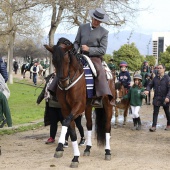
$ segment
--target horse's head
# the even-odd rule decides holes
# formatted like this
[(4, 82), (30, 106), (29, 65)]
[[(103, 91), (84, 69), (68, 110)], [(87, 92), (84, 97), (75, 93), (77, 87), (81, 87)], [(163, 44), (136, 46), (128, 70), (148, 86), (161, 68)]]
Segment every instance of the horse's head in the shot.
[(115, 83), (116, 95), (116, 103), (120, 103), (121, 101), (121, 100), (126, 93), (126, 90), (121, 82), (117, 82)]
[(57, 43), (57, 44), (52, 47), (48, 46), (49, 45), (44, 45), (44, 46), (48, 51), (52, 53), (52, 60), (53, 64), (56, 69), (57, 75), (59, 77), (63, 77), (64, 71), (65, 73), (67, 68), (68, 68), (67, 64), (68, 65), (70, 61), (70, 57), (69, 54), (73, 51), (74, 47), (73, 45), (68, 39), (64, 38), (60, 38)]
[(77, 59), (78, 58), (73, 56), (76, 56), (75, 53), (74, 45), (67, 39), (65, 38), (60, 38), (56, 45), (52, 46), (54, 47), (47, 46), (49, 45), (44, 45), (46, 49), (52, 53), (52, 61), (54, 66), (56, 70), (56, 74), (60, 83), (61, 83), (63, 87), (68, 85), (69, 84), (75, 79), (78, 74), (75, 73), (80, 69), (80, 64)]

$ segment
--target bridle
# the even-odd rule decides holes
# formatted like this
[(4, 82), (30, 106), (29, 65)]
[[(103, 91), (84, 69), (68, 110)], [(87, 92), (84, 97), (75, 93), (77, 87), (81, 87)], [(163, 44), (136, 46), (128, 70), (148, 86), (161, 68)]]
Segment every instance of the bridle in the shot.
[[(70, 61), (71, 61), (70, 57), (73, 55), (75, 55), (75, 50), (74, 48), (70, 48), (64, 53), (63, 57), (67, 55), (68, 55), (69, 60), (68, 61), (68, 74), (66, 78), (59, 78), (58, 76), (58, 86), (60, 90), (68, 90), (72, 87), (81, 79), (84, 74), (84, 72), (82, 72), (82, 74), (76, 78), (78, 72), (80, 68), (80, 64), (78, 64), (78, 68), (77, 69), (72, 77), (70, 77)], [(71, 42), (70, 44), (65, 44), (63, 43), (59, 45), (60, 47), (65, 48), (67, 46), (72, 46)], [(62, 84), (67, 84), (65, 85)]]

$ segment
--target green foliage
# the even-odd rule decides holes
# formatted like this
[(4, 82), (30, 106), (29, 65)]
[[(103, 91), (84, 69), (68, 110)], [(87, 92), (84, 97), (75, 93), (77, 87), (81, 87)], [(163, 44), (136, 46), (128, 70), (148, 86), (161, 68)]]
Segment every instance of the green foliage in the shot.
[(44, 112), (44, 100), (38, 107), (36, 104), (36, 100), (42, 89), (41, 88), (37, 89), (36, 94), (38, 95), (34, 95), (36, 87), (22, 84), (14, 83), (15, 84), (10, 84), (8, 85), (11, 93), (8, 103), (9, 103), (10, 110), (11, 112), (13, 125), (23, 124), (25, 123), (29, 123), (36, 120), (43, 118)]
[(125, 61), (129, 64), (128, 65), (129, 70), (133, 71), (138, 70), (140, 70), (143, 60), (144, 62), (144, 57), (140, 55), (139, 51), (136, 47), (134, 43), (130, 44), (126, 44), (122, 46), (121, 47), (118, 51), (114, 51), (113, 54), (114, 62), (118, 68), (121, 61)]
[(148, 60), (148, 62), (150, 66), (154, 66), (156, 64), (156, 60), (155, 56), (149, 55), (147, 55), (145, 59), (147, 62)]
[(111, 56), (113, 55), (107, 54), (105, 54), (104, 57), (103, 57), (105, 62), (108, 63), (109, 63), (109, 60), (114, 58)]
[(170, 70), (170, 46), (168, 46), (165, 52), (161, 53), (160, 52), (160, 56), (159, 59), (160, 57), (159, 63), (160, 65), (160, 63), (165, 65), (166, 69), (166, 70)]

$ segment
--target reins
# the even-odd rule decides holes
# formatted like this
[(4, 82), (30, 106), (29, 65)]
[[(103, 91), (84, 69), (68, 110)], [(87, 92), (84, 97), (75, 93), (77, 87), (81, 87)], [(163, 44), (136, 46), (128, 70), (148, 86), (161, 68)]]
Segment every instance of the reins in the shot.
[[(78, 72), (79, 68), (77, 69), (71, 79), (70, 76), (70, 62), (69, 60), (68, 76), (67, 77), (63, 79), (59, 78), (58, 85), (59, 89), (62, 90), (68, 90), (76, 84), (81, 78), (84, 74), (84, 72), (76, 79), (75, 79)], [(69, 53), (73, 55), (75, 54), (74, 48), (70, 50), (65, 52), (63, 58), (67, 53), (69, 56)], [(68, 81), (67, 87), (66, 85), (65, 87), (61, 86), (62, 82), (66, 82), (64, 81)], [(70, 59), (70, 56), (69, 57)]]

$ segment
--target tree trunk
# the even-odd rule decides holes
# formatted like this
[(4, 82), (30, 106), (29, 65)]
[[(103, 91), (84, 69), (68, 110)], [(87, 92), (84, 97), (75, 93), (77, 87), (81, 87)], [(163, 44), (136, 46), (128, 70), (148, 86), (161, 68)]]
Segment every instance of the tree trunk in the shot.
[(12, 75), (13, 71), (13, 53), (14, 45), (15, 31), (17, 30), (14, 30), (13, 18), (13, 14), (12, 11), (10, 11), (8, 23), (8, 25), (11, 31), (10, 31), (9, 35), (9, 39), (8, 52), (8, 77), (9, 75), (8, 82), (11, 84), (13, 84), (13, 73)]
[(9, 35), (9, 39), (8, 54), (8, 72), (9, 70), (8, 75), (9, 77), (8, 82), (11, 84), (13, 84), (13, 55), (14, 41), (14, 36), (15, 38), (13, 31), (11, 31)]
[[(62, 6), (59, 7), (58, 14), (57, 13), (57, 12), (56, 3), (55, 3), (51, 6), (53, 7), (53, 11), (51, 21), (51, 27), (49, 33), (49, 45), (52, 46), (54, 45), (54, 38), (55, 32), (61, 20), (61, 18), (63, 10)], [(50, 74), (53, 73), (53, 68), (52, 59), (52, 55), (50, 58)], [(57, 14), (57, 18), (56, 19), (56, 14)]]

